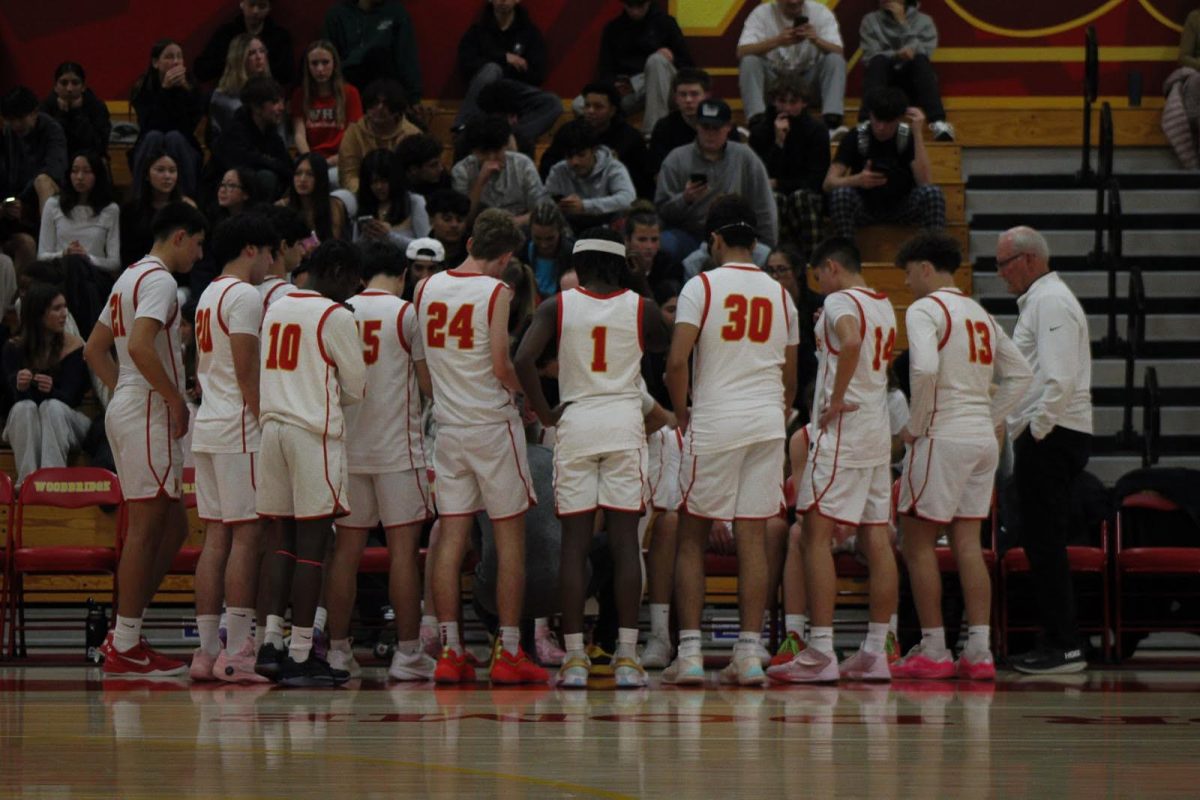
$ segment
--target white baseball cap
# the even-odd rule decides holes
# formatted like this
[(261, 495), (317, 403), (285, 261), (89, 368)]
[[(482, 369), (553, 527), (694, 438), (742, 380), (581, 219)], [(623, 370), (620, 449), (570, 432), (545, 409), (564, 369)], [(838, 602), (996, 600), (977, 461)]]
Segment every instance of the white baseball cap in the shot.
[(440, 264), (445, 258), (445, 250), (441, 242), (433, 238), (425, 237), (413, 240), (407, 245), (406, 255), (409, 260), (429, 261)]

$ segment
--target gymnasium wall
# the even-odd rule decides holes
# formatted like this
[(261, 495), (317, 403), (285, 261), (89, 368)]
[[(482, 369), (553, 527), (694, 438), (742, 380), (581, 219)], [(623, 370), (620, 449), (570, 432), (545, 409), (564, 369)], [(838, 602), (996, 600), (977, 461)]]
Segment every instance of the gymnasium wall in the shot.
[[(922, 5), (938, 22), (942, 44), (936, 57), (945, 95), (956, 98), (1066, 98), (1080, 94), (1083, 29), (1095, 23), (1102, 49), (1101, 95), (1124, 96), (1130, 71), (1142, 72), (1147, 98), (1155, 98), (1176, 57), (1182, 21), (1198, 0), (926, 0)], [(181, 40), (189, 60), (197, 54), (214, 28), (238, 11), (235, 0), (50, 0), (14, 0), (0, 3), (0, 89), (21, 81), (43, 94), (49, 90), (53, 69), (61, 60), (78, 60), (88, 69), (91, 86), (105, 99), (124, 99), (133, 80), (146, 66), (150, 43), (165, 35)], [(547, 36), (552, 70), (549, 88), (567, 97), (591, 76), (602, 25), (621, 10), (619, 0), (525, 0), (524, 5)], [(417, 28), (426, 98), (461, 98), (463, 85), (453, 66), (458, 39), (483, 6), (483, 0), (404, 0)], [(737, 96), (734, 50), (742, 24), (757, 0), (657, 0), (668, 4), (690, 36), (697, 59), (718, 76), (718, 92), (732, 99)], [(298, 49), (317, 34), (329, 2), (320, 0), (275, 0), (272, 14), (291, 31)], [(838, 14), (851, 64), (849, 95), (857, 94), (862, 71), (858, 63), (858, 23), (864, 13), (877, 7), (877, 0), (824, 0)]]

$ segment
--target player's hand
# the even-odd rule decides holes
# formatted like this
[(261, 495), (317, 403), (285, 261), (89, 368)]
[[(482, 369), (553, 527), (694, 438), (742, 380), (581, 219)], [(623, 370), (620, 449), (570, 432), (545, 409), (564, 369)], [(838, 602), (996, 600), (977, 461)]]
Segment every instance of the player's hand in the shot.
[(481, 167), (478, 179), (479, 184), (485, 184), (497, 176), (503, 169), (503, 164), (498, 161), (487, 161)]
[(911, 446), (916, 441), (916, 437), (911, 433), (907, 427), (905, 427), (900, 431), (899, 436), (903, 444)]
[(690, 409), (683, 409), (675, 411), (676, 423), (676, 428), (679, 432), (682, 435), (686, 434), (690, 421)]
[(685, 186), (682, 197), (687, 205), (692, 205), (705, 197), (709, 191), (707, 182), (703, 183), (689, 181)]
[(565, 409), (570, 403), (561, 403), (551, 410), (549, 414), (543, 417), (539, 417), (539, 420), (545, 428), (557, 427), (560, 420)]
[(573, 215), (578, 215), (583, 213), (584, 209), (582, 200), (578, 195), (572, 194), (561, 199), (558, 204), (560, 209), (566, 214)]
[(27, 369), (22, 369), (16, 373), (16, 387), (18, 391), (25, 391), (29, 386), (33, 379), (33, 373)]
[(790, 131), (790, 116), (779, 112), (774, 124), (776, 146), (783, 147)]
[(915, 134), (918, 135), (923, 131), (926, 120), (924, 112), (916, 106), (907, 108), (906, 113)]
[(858, 410), (858, 406), (852, 403), (848, 403), (844, 401), (838, 402), (831, 402), (822, 412), (819, 417), (818, 424), (821, 429), (826, 429), (843, 413), (852, 412)]
[(720, 555), (732, 555), (736, 553), (736, 548), (731, 527), (728, 523), (721, 521), (713, 521), (710, 529), (707, 550)]
[(189, 419), (190, 413), (183, 396), (177, 393), (167, 400), (172, 438), (177, 439), (183, 438), (187, 434), (189, 427)]
[(47, 374), (40, 374), (40, 373), (33, 376), (33, 381), (41, 392), (49, 394), (53, 387), (53, 377)]

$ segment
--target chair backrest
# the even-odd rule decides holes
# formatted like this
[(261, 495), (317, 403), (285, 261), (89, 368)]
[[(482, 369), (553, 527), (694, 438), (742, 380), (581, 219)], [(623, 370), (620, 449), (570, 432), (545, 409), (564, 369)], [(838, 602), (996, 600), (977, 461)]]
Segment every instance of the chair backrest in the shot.
[(182, 497), (185, 507), (190, 509), (197, 507), (195, 467), (185, 467), (182, 473)]
[(22, 486), (18, 500), (22, 506), (47, 506), (72, 509), (103, 505), (120, 505), (124, 500), (117, 475), (105, 469), (94, 467), (41, 468), (28, 476)]
[(1117, 550), (1129, 547), (1200, 547), (1200, 526), (1177, 504), (1161, 494), (1151, 491), (1139, 491), (1123, 498), (1118, 512), (1117, 539)]

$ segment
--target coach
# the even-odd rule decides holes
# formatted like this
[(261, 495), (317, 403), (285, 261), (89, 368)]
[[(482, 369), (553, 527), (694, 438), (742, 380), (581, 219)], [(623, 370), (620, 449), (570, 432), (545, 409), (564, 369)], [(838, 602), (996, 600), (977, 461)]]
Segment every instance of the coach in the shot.
[(1034, 371), (1034, 381), (1007, 422), (1014, 453), (1014, 478), (1021, 509), (1023, 543), (1030, 562), (1045, 636), (1038, 649), (1012, 659), (1013, 668), (1029, 674), (1055, 674), (1081, 671), (1087, 667), (1076, 622), (1075, 600), (1067, 552), (1071, 486), (1087, 464), (1092, 436), (1091, 357), (1087, 320), (1079, 302), (1058, 274), (1049, 270), (1049, 249), (1044, 236), (1029, 227), (1016, 227), (1000, 235), (996, 253), (997, 271), (1017, 300), (1019, 311), (1013, 340)]

